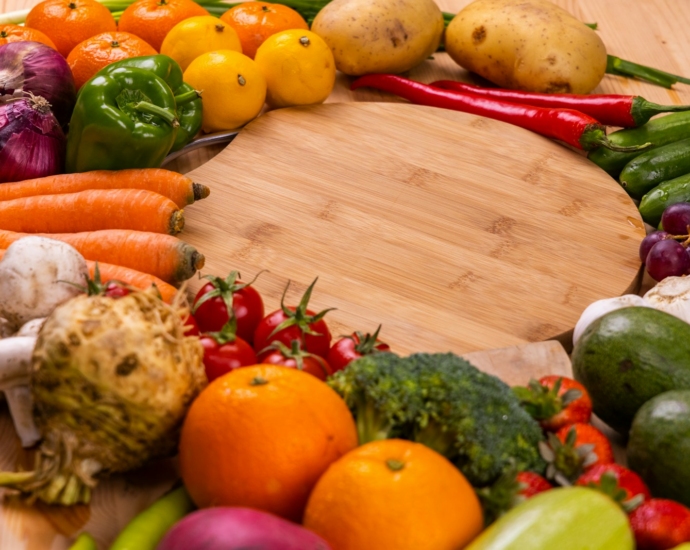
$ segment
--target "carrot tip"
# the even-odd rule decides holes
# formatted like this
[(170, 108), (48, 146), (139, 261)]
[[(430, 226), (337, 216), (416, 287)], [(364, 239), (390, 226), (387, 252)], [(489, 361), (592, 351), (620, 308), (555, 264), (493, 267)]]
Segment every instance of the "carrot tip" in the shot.
[(193, 188), (194, 200), (197, 201), (205, 198), (209, 196), (210, 192), (210, 188), (202, 184), (194, 183), (192, 184)]
[(194, 270), (199, 270), (203, 268), (205, 264), (205, 259), (204, 255), (196, 251), (194, 251), (191, 257), (191, 262)]
[(183, 213), (183, 209), (173, 212), (170, 221), (170, 234), (173, 235), (178, 233), (182, 231), (185, 225), (185, 221)]

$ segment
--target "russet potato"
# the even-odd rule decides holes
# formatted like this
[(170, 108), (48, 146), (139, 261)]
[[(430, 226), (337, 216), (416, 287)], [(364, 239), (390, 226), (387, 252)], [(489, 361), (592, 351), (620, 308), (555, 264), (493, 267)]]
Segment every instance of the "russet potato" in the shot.
[(333, 52), (337, 69), (348, 75), (359, 75), (378, 72), (397, 73), (406, 71), (421, 63), (438, 48), (444, 27), (442, 13), (433, 0), (333, 0), (319, 12), (313, 22), (311, 30), (323, 38)]
[(605, 74), (607, 58), (606, 48), (596, 32), (564, 10), (547, 0), (475, 0), (458, 13), (446, 29), (445, 46), (450, 56), (460, 65), (502, 87), (549, 93), (588, 93), (596, 87)]

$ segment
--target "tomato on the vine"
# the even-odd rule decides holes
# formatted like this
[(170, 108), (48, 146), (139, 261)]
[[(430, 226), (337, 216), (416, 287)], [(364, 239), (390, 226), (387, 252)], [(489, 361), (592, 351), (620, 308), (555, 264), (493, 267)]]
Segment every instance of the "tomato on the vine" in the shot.
[(200, 336), (200, 331), (198, 326), (194, 318), (191, 314), (188, 314), (184, 321), (183, 325), (185, 336)]
[(236, 320), (236, 332), (238, 336), (251, 344), (257, 326), (264, 315), (264, 306), (262, 298), (258, 292), (252, 285), (256, 278), (248, 283), (241, 283), (239, 272), (233, 271), (224, 279), (214, 276), (206, 276), (209, 282), (200, 289), (195, 297), (192, 311), (199, 327), (202, 332), (213, 332), (220, 331), (230, 318), (229, 311), (233, 312)]
[(204, 349), (203, 361), (207, 377), (209, 382), (229, 372), (241, 367), (253, 365), (257, 363), (256, 355), (252, 347), (243, 339), (236, 335), (232, 321), (228, 321), (220, 332), (203, 334), (200, 341)]
[(306, 372), (324, 381), (332, 374), (332, 370), (326, 361), (320, 356), (303, 351), (298, 340), (293, 340), (290, 349), (281, 342), (275, 342), (269, 347), (270, 351), (262, 360), (262, 364), (270, 364), (293, 368)]
[(368, 355), (373, 353), (390, 351), (390, 346), (377, 338), (381, 328), (380, 324), (373, 335), (369, 333), (363, 334), (357, 331), (336, 341), (330, 349), (327, 360), (334, 373), (345, 368), (351, 362), (365, 355)]
[(297, 306), (288, 307), (284, 305), (284, 299), (289, 285), (289, 281), (281, 299), (281, 308), (264, 317), (258, 325), (254, 334), (254, 347), (261, 362), (266, 355), (265, 349), (274, 342), (280, 342), (289, 347), (293, 340), (298, 340), (303, 350), (326, 359), (330, 348), (331, 334), (323, 318), (332, 308), (324, 310), (316, 314), (307, 308), (310, 297), (317, 278), (308, 287)]

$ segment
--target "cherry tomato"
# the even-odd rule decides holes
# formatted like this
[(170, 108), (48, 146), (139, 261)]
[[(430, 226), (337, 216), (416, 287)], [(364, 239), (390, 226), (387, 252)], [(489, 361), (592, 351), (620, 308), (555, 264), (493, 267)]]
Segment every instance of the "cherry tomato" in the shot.
[(187, 317), (184, 322), (185, 336), (200, 336), (200, 331), (198, 326), (193, 316), (190, 313)]
[[(248, 283), (242, 283), (239, 279), (239, 273), (233, 270), (225, 280), (218, 277), (209, 277), (210, 281), (200, 289), (194, 300), (193, 313), (201, 332), (219, 332), (229, 319), (227, 304), (232, 299), (232, 306), (237, 324), (236, 332), (238, 336), (251, 344), (254, 332), (264, 315), (264, 305), (261, 297), (257, 290)], [(210, 298), (201, 301), (204, 296), (213, 293)]]
[(203, 335), (200, 340), (204, 350), (204, 355), (203, 360), (207, 377), (210, 382), (219, 377), (238, 368), (253, 365), (257, 363), (256, 356), (251, 346), (245, 341), (238, 336), (232, 342), (220, 343), (213, 335)]
[(296, 358), (288, 356), (286, 357), (282, 351), (276, 349), (272, 351), (261, 360), (262, 364), (270, 364), (282, 366), (290, 368), (296, 368), (313, 375), (321, 380), (325, 381), (332, 373), (331, 369), (326, 361), (321, 357), (317, 355), (309, 354), (302, 357), (300, 367), (300, 360)]
[(358, 331), (349, 336), (344, 337), (335, 342), (328, 353), (327, 360), (334, 373), (345, 368), (352, 361), (368, 354), (391, 350), (389, 345), (377, 339), (378, 334), (380, 330), (380, 325), (376, 332), (372, 335), (368, 333), (364, 334)]
[[(289, 346), (291, 341), (296, 340), (300, 341), (304, 349), (310, 353), (326, 358), (328, 354), (331, 338), (330, 332), (325, 322), (321, 320), (307, 324), (309, 330), (317, 334), (305, 334), (303, 329), (296, 323), (271, 335), (279, 325), (290, 318), (281, 310), (277, 310), (264, 318), (259, 324), (254, 335), (254, 347), (261, 361), (266, 354), (261, 352), (273, 342), (280, 342)], [(307, 309), (305, 312), (307, 316), (314, 316), (313, 312)], [(296, 308), (290, 306), (289, 310), (294, 312)]]
[(121, 298), (131, 293), (131, 290), (114, 281), (110, 281), (105, 284), (102, 292), (104, 296), (115, 299)]

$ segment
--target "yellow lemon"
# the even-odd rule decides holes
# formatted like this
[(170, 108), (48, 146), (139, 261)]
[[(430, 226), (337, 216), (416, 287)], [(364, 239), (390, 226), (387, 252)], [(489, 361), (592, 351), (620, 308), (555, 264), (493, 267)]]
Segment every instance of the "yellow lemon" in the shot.
[(336, 73), (334, 57), (329, 47), (323, 39), (311, 31), (296, 29), (279, 32), (266, 39), (256, 52), (255, 61), (266, 77), (267, 85), (267, 102), (272, 107), (281, 107), (322, 103), (330, 94), (334, 86)]
[(236, 31), (228, 24), (213, 16), (197, 16), (185, 19), (173, 27), (166, 36), (161, 46), (160, 53), (173, 58), (181, 67), (183, 72), (195, 58), (207, 52), (219, 50), (232, 50), (242, 53), (241, 43)]
[(203, 131), (210, 132), (236, 129), (253, 119), (259, 114), (264, 104), (266, 95), (266, 79), (254, 61), (241, 53), (229, 50), (220, 50), (205, 53), (194, 59), (184, 73), (184, 81), (202, 92), (203, 116)]

